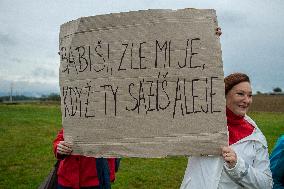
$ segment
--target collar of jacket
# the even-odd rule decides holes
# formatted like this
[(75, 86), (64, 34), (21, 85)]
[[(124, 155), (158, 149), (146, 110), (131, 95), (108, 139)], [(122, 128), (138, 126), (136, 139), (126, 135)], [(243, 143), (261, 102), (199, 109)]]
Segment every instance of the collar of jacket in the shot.
[(253, 125), (254, 129), (254, 130), (251, 135), (248, 136), (240, 140), (233, 144), (231, 145), (235, 145), (246, 141), (255, 141), (261, 143), (264, 147), (268, 148), (267, 142), (264, 136), (260, 130), (257, 126), (256, 124), (249, 116), (245, 115), (244, 119), (246, 120)]

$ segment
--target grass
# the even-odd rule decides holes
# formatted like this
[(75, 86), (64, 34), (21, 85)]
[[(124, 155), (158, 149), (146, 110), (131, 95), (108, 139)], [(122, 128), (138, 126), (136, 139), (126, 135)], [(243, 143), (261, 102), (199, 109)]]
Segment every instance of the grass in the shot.
[(250, 112), (249, 115), (256, 123), (261, 130), (265, 136), (268, 143), (269, 151), (270, 152), (271, 152), (275, 144), (275, 143), (279, 136), (284, 134), (284, 112)]
[[(7, 105), (0, 104), (0, 189), (17, 188), (37, 188), (49, 172), (55, 162), (52, 150), (52, 142), (55, 137), (57, 132), (61, 127), (61, 115), (59, 106), (55, 104), (29, 104)], [(175, 158), (152, 159), (134, 158), (124, 158), (121, 162), (120, 170), (117, 175), (117, 179), (113, 187), (115, 189), (149, 188), (160, 189), (169, 189), (178, 188), (182, 180), (187, 161), (186, 157), (177, 157)], [(284, 133), (284, 113), (252, 112), (249, 115), (253, 118), (266, 136), (269, 146), (270, 152), (278, 136)]]
[(180, 185), (183, 178), (183, 176), (186, 166), (188, 160), (184, 157), (180, 157), (178, 158), (173, 158), (153, 159), (131, 158), (127, 158), (122, 160), (119, 172), (118, 171), (116, 182), (114, 183), (112, 188), (117, 189), (137, 189), (135, 188), (144, 189), (166, 189), (179, 188)]
[(22, 104), (18, 105), (1, 105), (0, 108), (0, 188), (36, 188), (49, 171), (54, 161), (52, 153), (51, 143), (60, 125), (61, 119), (59, 107), (55, 105), (41, 105)]

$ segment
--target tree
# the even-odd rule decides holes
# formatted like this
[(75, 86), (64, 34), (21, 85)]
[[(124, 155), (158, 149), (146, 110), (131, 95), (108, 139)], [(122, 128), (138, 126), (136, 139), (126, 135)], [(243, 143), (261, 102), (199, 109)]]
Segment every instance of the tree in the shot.
[(60, 95), (56, 93), (52, 93), (48, 95), (47, 98), (48, 100), (55, 101), (60, 101)]
[(273, 89), (273, 92), (282, 92), (282, 89), (279, 87), (277, 87)]
[(56, 93), (51, 93), (48, 95), (41, 95), (41, 97), (39, 99), (42, 101), (60, 101), (60, 95)]

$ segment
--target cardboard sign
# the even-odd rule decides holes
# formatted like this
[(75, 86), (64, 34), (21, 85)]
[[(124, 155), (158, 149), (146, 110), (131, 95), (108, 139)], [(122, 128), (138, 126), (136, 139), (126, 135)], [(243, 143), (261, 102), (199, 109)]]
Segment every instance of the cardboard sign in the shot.
[(217, 26), (216, 14), (214, 10), (183, 9), (175, 11), (169, 10), (150, 10), (80, 18), (62, 25), (60, 31), (60, 78), (62, 118), (65, 140), (74, 142), (73, 153), (97, 157), (160, 157), (186, 155), (219, 154), (221, 146), (227, 145), (227, 130), (225, 116), (225, 104), (222, 59), (219, 37), (215, 33)]

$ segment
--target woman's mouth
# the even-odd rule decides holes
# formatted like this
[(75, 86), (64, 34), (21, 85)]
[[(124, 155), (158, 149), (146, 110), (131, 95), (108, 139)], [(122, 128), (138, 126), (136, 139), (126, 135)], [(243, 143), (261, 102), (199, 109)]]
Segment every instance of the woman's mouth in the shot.
[(239, 105), (240, 108), (245, 109), (249, 107), (246, 105)]

